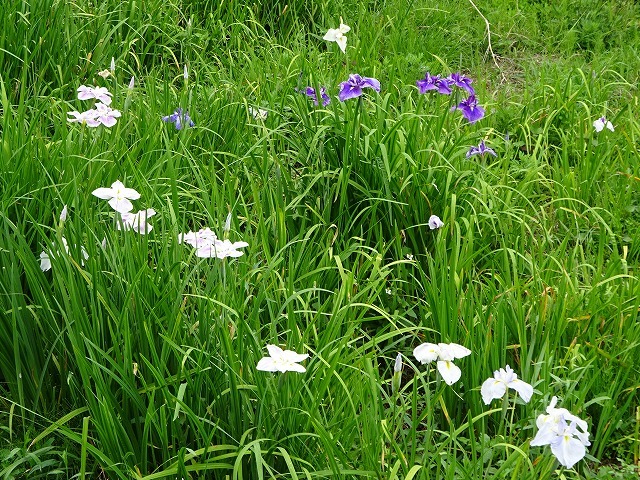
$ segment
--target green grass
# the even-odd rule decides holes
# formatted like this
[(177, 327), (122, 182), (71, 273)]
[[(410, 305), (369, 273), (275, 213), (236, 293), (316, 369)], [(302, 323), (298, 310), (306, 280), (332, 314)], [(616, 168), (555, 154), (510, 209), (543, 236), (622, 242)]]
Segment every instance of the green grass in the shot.
[[(631, 2), (490, 2), (477, 5), (490, 23), (494, 59), (489, 55), (485, 24), (470, 3), (390, 1), (257, 3), (195, 1), (147, 2), (33, 1), (6, 1), (0, 8), (0, 298), (0, 478), (14, 478), (234, 478), (350, 478), (409, 479), (552, 478), (634, 478), (639, 455), (640, 212), (638, 6)], [(547, 447), (530, 447), (537, 420), (555, 394), (562, 406), (588, 422), (591, 442), (586, 458), (569, 471), (560, 466)], [(472, 77), (487, 116), (473, 126), (451, 109), (462, 97), (419, 95), (414, 82), (425, 74), (461, 71)], [(119, 179), (142, 194), (134, 209), (154, 208), (153, 231), (144, 236), (117, 229), (111, 208), (90, 193)], [(89, 107), (75, 96), (80, 84), (107, 86), (122, 116), (115, 127), (93, 129), (66, 122), (68, 112)], [(221, 236), (227, 213), (231, 212), (230, 240), (250, 243), (239, 259), (201, 259), (178, 241), (179, 233), (209, 227)], [(472, 350), (471, 356), (454, 361), (463, 370), (460, 382), (448, 387), (434, 368), (417, 362), (411, 351), (422, 342), (456, 342)], [(481, 403), (480, 384), (506, 363), (536, 389), (528, 405), (510, 394), (506, 402)], [(255, 370), (269, 343), (310, 354), (304, 374), (271, 374)], [(351, 72), (380, 79), (383, 91), (342, 103), (336, 99), (338, 86)], [(350, 27), (347, 56), (321, 38), (341, 17)], [(197, 124), (180, 132), (160, 119), (181, 105)], [(326, 85), (333, 102), (323, 109), (295, 90)], [(64, 236), (71, 251), (54, 257), (51, 271), (40, 271), (39, 252), (57, 250)], [(467, 150), (484, 139), (499, 155), (466, 159)], [(604, 114), (617, 128), (596, 135), (592, 123)], [(400, 352), (405, 367), (393, 386), (393, 363)], [(433, 213), (445, 221), (442, 230), (430, 230), (426, 223)], [(116, 77), (98, 77), (115, 57)], [(267, 109), (266, 120), (253, 119), (249, 108)], [(58, 220), (64, 204), (70, 209), (66, 222)]]

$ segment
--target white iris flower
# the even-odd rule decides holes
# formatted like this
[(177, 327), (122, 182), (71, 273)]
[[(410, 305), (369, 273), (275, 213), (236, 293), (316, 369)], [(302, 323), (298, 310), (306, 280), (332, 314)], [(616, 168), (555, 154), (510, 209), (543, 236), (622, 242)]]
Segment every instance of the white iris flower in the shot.
[(529, 384), (519, 379), (508, 364), (505, 368), (494, 371), (494, 376), (488, 379), (482, 384), (481, 393), (484, 404), (489, 405), (493, 399), (502, 398), (506, 392), (508, 388), (514, 389), (521, 397), (525, 402), (529, 402), (533, 393), (533, 387)]
[(340, 24), (339, 28), (335, 29), (329, 29), (325, 35), (324, 35), (323, 39), (329, 41), (336, 42), (343, 53), (346, 53), (347, 38), (345, 34), (350, 31), (350, 27), (343, 23), (342, 17), (340, 17)]
[(299, 354), (290, 350), (283, 350), (279, 347), (275, 345), (267, 345), (269, 356), (261, 359), (256, 366), (257, 370), (272, 372), (283, 372), (292, 371), (300, 373), (306, 372), (306, 368), (298, 363), (309, 357), (309, 354)]
[(471, 354), (472, 351), (461, 345), (454, 343), (447, 344), (443, 343), (436, 344), (430, 343), (424, 343), (414, 349), (413, 353), (417, 360), (424, 364), (437, 361), (437, 368), (440, 374), (448, 385), (452, 385), (458, 381), (461, 376), (461, 372), (460, 368), (453, 364), (453, 360), (465, 357)]

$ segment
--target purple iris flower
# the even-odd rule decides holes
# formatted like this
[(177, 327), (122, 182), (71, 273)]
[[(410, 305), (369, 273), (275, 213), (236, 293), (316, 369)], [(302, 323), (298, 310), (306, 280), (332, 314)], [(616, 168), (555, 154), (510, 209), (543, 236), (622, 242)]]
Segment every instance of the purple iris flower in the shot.
[(380, 82), (374, 78), (362, 77), (357, 74), (350, 74), (347, 81), (340, 83), (340, 91), (338, 97), (341, 102), (343, 102), (348, 99), (360, 97), (363, 92), (362, 88), (372, 88), (378, 92), (380, 92)]
[(163, 115), (162, 120), (166, 122), (174, 123), (177, 130), (181, 130), (185, 125), (192, 127), (196, 124), (192, 120), (187, 111), (183, 112), (182, 108), (177, 108), (172, 115), (164, 116)]
[(486, 146), (483, 139), (477, 147), (473, 146), (470, 148), (466, 155), (466, 158), (469, 158), (474, 155), (480, 155), (484, 157), (486, 153), (497, 157), (496, 152), (492, 149)]
[[(314, 103), (314, 105), (318, 106), (318, 101), (315, 89), (311, 87), (307, 87), (303, 93), (312, 99)], [(321, 86), (320, 91), (320, 95), (322, 99), (322, 105), (325, 106), (329, 104), (331, 100), (329, 96), (326, 92), (326, 88)]]
[(415, 83), (418, 87), (421, 94), (423, 94), (431, 90), (437, 90), (438, 93), (448, 95), (452, 93), (449, 79), (441, 78), (440, 75), (431, 75), (427, 72), (424, 79), (419, 80)]
[(475, 95), (470, 95), (467, 99), (462, 101), (455, 107), (453, 107), (453, 110), (457, 109), (462, 111), (463, 116), (472, 124), (484, 117), (485, 111), (478, 103)]
[(471, 95), (475, 95), (475, 91), (471, 84), (473, 80), (460, 73), (453, 73), (448, 78), (451, 83), (452, 84), (467, 91)]

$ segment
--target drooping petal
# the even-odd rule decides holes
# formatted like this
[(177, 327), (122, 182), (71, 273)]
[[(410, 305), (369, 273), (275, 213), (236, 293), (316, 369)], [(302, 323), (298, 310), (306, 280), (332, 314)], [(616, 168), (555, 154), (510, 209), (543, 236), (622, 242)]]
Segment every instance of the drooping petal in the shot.
[(117, 119), (113, 116), (109, 115), (107, 116), (103, 116), (99, 117), (100, 122), (106, 127), (112, 127), (117, 124)]
[(82, 100), (86, 100), (94, 98), (91, 88), (84, 85), (81, 85), (77, 90), (78, 95), (78, 99)]
[(109, 200), (115, 196), (114, 190), (111, 188), (100, 187), (102, 188), (95, 189), (91, 194), (101, 199), (108, 200)]
[(136, 200), (140, 198), (140, 193), (135, 190), (135, 189), (123, 187), (121, 191), (121, 195), (127, 198), (132, 200)]
[(44, 251), (43, 250), (40, 254), (40, 267), (43, 272), (46, 271), (50, 270), (52, 267), (50, 258), (48, 254)]
[(416, 359), (423, 364), (432, 362), (438, 359), (440, 354), (440, 350), (437, 344), (429, 343), (423, 343), (417, 347), (413, 350), (413, 354)]
[(274, 372), (278, 371), (278, 368), (273, 358), (269, 357), (265, 357), (261, 359), (260, 359), (256, 367), (257, 370), (265, 371), (270, 372)]
[(457, 359), (465, 357), (471, 354), (473, 352), (467, 348), (463, 346), (456, 343), (452, 343), (448, 344), (448, 349), (452, 354), (454, 359)]
[(559, 436), (551, 442), (551, 450), (561, 464), (567, 468), (571, 468), (586, 455), (586, 449), (581, 441), (568, 434)]
[(530, 446), (540, 446), (549, 445), (558, 435), (548, 426), (540, 429), (530, 443)]
[(518, 393), (525, 403), (529, 402), (533, 394), (533, 387), (529, 384), (521, 380), (516, 378), (516, 379), (508, 383), (508, 387), (514, 389)]
[(275, 345), (271, 344), (267, 344), (267, 349), (268, 351), (270, 356), (277, 359), (281, 358), (283, 354), (283, 350), (279, 347)]
[(361, 85), (363, 88), (366, 87), (372, 88), (377, 91), (380, 92), (381, 87), (380, 83), (377, 79), (368, 77), (364, 77), (361, 82)]
[(343, 35), (340, 35), (336, 40), (336, 42), (343, 53), (346, 53), (347, 39), (347, 37)]
[(453, 385), (455, 383), (459, 380), (461, 376), (461, 372), (460, 368), (453, 364), (451, 361), (442, 360), (437, 362), (437, 368), (445, 382), (449, 385)]
[(491, 377), (484, 381), (481, 387), (481, 393), (483, 401), (487, 405), (489, 405), (493, 399), (502, 398), (506, 392), (507, 388), (506, 384), (502, 381)]
[(338, 35), (340, 35), (340, 33), (339, 29), (329, 29), (323, 37), (324, 40), (329, 41), (337, 41)]
[(299, 354), (293, 351), (289, 350), (284, 350), (282, 354), (282, 357), (285, 361), (298, 363), (308, 358), (310, 354)]
[(120, 213), (125, 213), (130, 212), (133, 208), (133, 204), (126, 198), (122, 197), (118, 198), (119, 197), (113, 197), (108, 202), (111, 207), (116, 211)]
[(360, 86), (352, 84), (348, 82), (342, 82), (340, 85), (340, 91), (338, 97), (340, 101), (345, 101), (352, 98), (356, 98), (362, 95), (362, 90)]
[(285, 365), (287, 366), (280, 371), (284, 372), (289, 371), (293, 371), (299, 373), (304, 373), (306, 372), (306, 368), (304, 366), (297, 363), (291, 363), (287, 365)]
[(593, 122), (593, 126), (597, 133), (601, 132), (604, 129), (606, 120), (604, 117), (602, 117)]

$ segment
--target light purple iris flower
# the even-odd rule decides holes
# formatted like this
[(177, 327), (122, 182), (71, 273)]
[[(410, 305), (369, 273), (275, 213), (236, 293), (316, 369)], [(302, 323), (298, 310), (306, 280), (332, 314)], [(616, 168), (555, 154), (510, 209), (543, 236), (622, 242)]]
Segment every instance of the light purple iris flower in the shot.
[(196, 124), (192, 120), (187, 111), (183, 112), (182, 108), (177, 108), (172, 115), (164, 116), (161, 119), (165, 122), (174, 123), (177, 130), (181, 130), (185, 125), (192, 127)]
[(478, 121), (484, 117), (485, 111), (478, 103), (475, 95), (470, 95), (467, 99), (462, 101), (455, 107), (453, 107), (453, 110), (457, 109), (461, 111), (464, 117), (472, 124)]
[(372, 88), (378, 92), (380, 92), (380, 83), (377, 79), (365, 77), (362, 77), (358, 74), (350, 74), (348, 80), (340, 84), (340, 91), (338, 96), (339, 100), (343, 102), (348, 99), (360, 97), (363, 92), (362, 88)]
[(466, 158), (469, 158), (474, 155), (480, 155), (483, 157), (487, 154), (497, 157), (496, 152), (492, 149), (486, 146), (483, 139), (478, 146), (472, 146), (466, 154)]
[(449, 79), (441, 78), (440, 75), (432, 75), (428, 72), (427, 72), (424, 79), (418, 80), (416, 83), (419, 89), (419, 91), (422, 95), (428, 91), (437, 90), (439, 94), (450, 95), (452, 92)]
[(117, 118), (121, 117), (121, 112), (110, 107), (102, 103), (96, 103), (95, 108), (95, 120), (102, 124), (106, 127), (110, 127), (114, 126), (117, 122)]
[(451, 84), (452, 84), (467, 91), (471, 95), (475, 95), (475, 91), (471, 84), (473, 80), (460, 73), (453, 73), (448, 78)]
[(76, 111), (68, 112), (73, 118), (66, 118), (71, 123), (75, 122), (85, 124), (90, 127), (97, 127), (101, 124), (107, 127), (113, 127), (117, 122), (117, 118), (121, 117), (121, 112), (110, 107), (102, 103), (98, 102), (95, 106), (95, 108), (81, 113)]
[[(311, 87), (307, 87), (303, 93), (312, 99), (314, 103), (314, 105), (318, 106), (318, 101), (315, 89)], [(326, 92), (326, 88), (321, 86), (320, 91), (320, 95), (322, 99), (322, 105), (325, 106), (329, 104), (331, 100), (329, 96)]]

